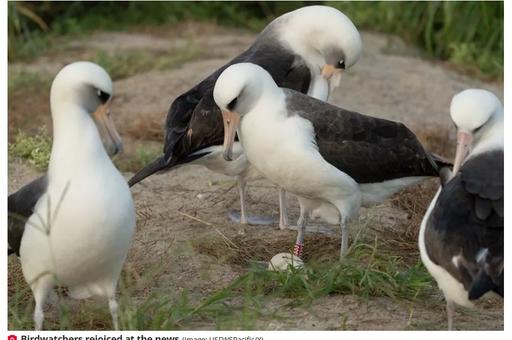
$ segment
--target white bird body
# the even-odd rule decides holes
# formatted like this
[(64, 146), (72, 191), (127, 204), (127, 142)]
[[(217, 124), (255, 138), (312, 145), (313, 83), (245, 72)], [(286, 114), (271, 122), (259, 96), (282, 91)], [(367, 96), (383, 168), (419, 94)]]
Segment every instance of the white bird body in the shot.
[[(283, 119), (273, 119), (264, 113), (268, 111), (264, 107), (260, 110), (256, 109), (247, 114), (241, 126), (241, 138), (249, 161), (270, 180), (280, 185), (287, 191), (305, 198), (319, 198), (332, 203), (340, 196), (350, 196), (357, 192), (357, 184), (353, 179), (337, 169), (323, 159), (319, 153), (311, 138), (314, 134), (310, 122), (299, 117), (291, 117)], [(336, 184), (341, 182), (349, 184), (342, 187)], [(305, 130), (308, 133), (300, 133)], [(307, 173), (303, 169), (308, 169)]]
[[(277, 87), (273, 99), (267, 102), (260, 100), (244, 118), (241, 125), (240, 135), (247, 157), (254, 166), (270, 180), (282, 186), (285, 190), (302, 198), (302, 202), (311, 210), (311, 217), (318, 217), (332, 224), (339, 223), (340, 215), (337, 206), (350, 216), (357, 214), (359, 206), (369, 206), (380, 203), (394, 193), (406, 187), (422, 181), (428, 176), (418, 176), (393, 179), (377, 183), (358, 183), (351, 177), (329, 163), (321, 156), (315, 143), (315, 132), (310, 121), (299, 116), (288, 117), (285, 108), (285, 97), (282, 91)], [(276, 116), (275, 112), (280, 112), (280, 116)], [(304, 172), (304, 168), (311, 171)]]
[[(84, 119), (78, 123), (75, 130), (68, 123), (61, 137), (56, 129), (48, 173), (49, 179), (47, 191), (39, 200), (32, 215), (29, 220), (22, 240), (20, 252), (23, 269), (27, 282), (31, 282), (45, 272), (55, 274), (54, 283), (69, 287), (71, 292), (78, 292), (70, 295), (84, 298), (93, 295), (107, 296), (115, 286), (133, 235), (135, 223), (134, 206), (127, 183), (111, 162), (101, 143), (100, 137), (92, 120), (83, 112)], [(50, 228), (49, 235), (40, 231)]]
[[(109, 158), (101, 139), (98, 128), (104, 133), (110, 150), (115, 153), (121, 149), (121, 140), (110, 118), (109, 106), (112, 90), (112, 83), (107, 73), (98, 65), (87, 62), (77, 62), (64, 67), (55, 78), (51, 92), (51, 104), (54, 136), (46, 183), (25, 225), (21, 240), (20, 257), (23, 273), (33, 292), (36, 303), (34, 318), (36, 329), (41, 329), (44, 317), (43, 306), (54, 285), (67, 287), (71, 297), (80, 299), (92, 296), (108, 297), (114, 328), (118, 330), (116, 292), (117, 282), (133, 237), (136, 221), (134, 204), (128, 184)], [(24, 191), (28, 197), (20, 197), (19, 202), (28, 201), (31, 194), (39, 194), (35, 189)]]
[(427, 177), (437, 175), (437, 166), (412, 133), (403, 124), (375, 118), (344, 110), (291, 90), (279, 88), (266, 71), (254, 64), (244, 63), (231, 66), (220, 75), (214, 90), (214, 99), (223, 112), (225, 127), (224, 155), (227, 160), (232, 159), (230, 149), (233, 138), (232, 130), (239, 126), (239, 137), (249, 162), (267, 178), (298, 197), (301, 208), (301, 215), (298, 223), (299, 229), (295, 254), (301, 254), (306, 220), (310, 216), (321, 216), (330, 223), (339, 223), (342, 231), (341, 257), (348, 251), (348, 221), (357, 215), (361, 206), (378, 203), (403, 188)]

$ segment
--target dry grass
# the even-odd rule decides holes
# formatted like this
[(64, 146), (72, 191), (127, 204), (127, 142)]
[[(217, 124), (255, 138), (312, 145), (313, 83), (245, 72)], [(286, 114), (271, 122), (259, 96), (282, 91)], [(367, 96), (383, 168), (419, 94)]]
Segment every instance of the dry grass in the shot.
[(426, 150), (430, 152), (444, 157), (450, 160), (454, 154), (455, 146), (455, 133), (454, 128), (449, 127), (442, 125), (437, 126), (421, 126), (421, 128), (413, 129), (417, 137), (420, 141)]
[[(199, 253), (211, 256), (218, 259), (227, 264), (245, 268), (255, 261), (267, 261), (275, 255), (282, 252), (292, 252), (296, 237), (295, 233), (288, 233), (269, 239), (265, 239), (255, 238), (254, 235), (239, 235), (229, 240), (234, 244), (229, 246), (221, 238), (213, 239), (209, 238), (196, 240), (192, 243), (195, 250)], [(302, 257), (304, 261), (322, 261), (328, 259), (333, 260), (339, 257), (340, 238), (321, 235), (312, 235), (306, 234), (305, 239), (305, 252)]]
[(9, 89), (8, 98), (8, 135), (9, 141), (13, 142), (16, 136), (16, 131), (21, 130), (28, 135), (33, 135), (37, 133), (40, 126), (52, 126), (49, 108), (49, 87), (45, 88), (24, 89), (26, 88), (14, 89)]
[(398, 230), (395, 229), (387, 230), (387, 233), (393, 234), (388, 236), (390, 240), (395, 246), (406, 249), (411, 248), (417, 249), (417, 242), (420, 224), (429, 205), (439, 185), (439, 179), (430, 179), (418, 185), (407, 188), (392, 196), (391, 201), (392, 205), (407, 213), (407, 222)]
[[(164, 129), (161, 122), (156, 121), (145, 118), (137, 118), (123, 133), (137, 140), (153, 141), (162, 142), (164, 137)], [(156, 116), (166, 117), (166, 114), (160, 114)]]

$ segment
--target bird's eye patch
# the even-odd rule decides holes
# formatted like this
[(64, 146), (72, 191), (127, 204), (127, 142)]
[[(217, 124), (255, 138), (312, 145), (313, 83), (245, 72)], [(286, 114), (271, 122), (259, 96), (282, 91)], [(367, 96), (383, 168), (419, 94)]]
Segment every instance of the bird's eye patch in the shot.
[(474, 129), (473, 129), (472, 133), (474, 134), (480, 131), (483, 127), (487, 125), (488, 120), (489, 122), (490, 117), (488, 117), (487, 120), (487, 121), (486, 121), (478, 127)]
[(231, 111), (233, 110), (236, 105), (237, 101), (237, 98), (233, 99), (227, 106), (227, 109)]
[(482, 125), (474, 129), (472, 132), (474, 134), (481, 130), (482, 128), (485, 124), (482, 124)]
[(338, 63), (337, 68), (344, 69), (345, 69), (345, 64), (344, 60), (340, 60)]
[(106, 93), (99, 89), (97, 89), (97, 94), (100, 99), (102, 103), (106, 103), (109, 99), (110, 98), (110, 94)]

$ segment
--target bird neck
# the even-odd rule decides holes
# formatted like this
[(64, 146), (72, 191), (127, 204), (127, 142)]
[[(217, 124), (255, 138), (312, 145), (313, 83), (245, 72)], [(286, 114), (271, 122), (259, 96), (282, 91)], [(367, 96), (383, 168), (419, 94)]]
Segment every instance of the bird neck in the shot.
[(278, 88), (278, 91), (273, 91), (262, 95), (252, 110), (243, 116), (240, 126), (238, 130), (238, 134), (240, 141), (245, 149), (246, 143), (250, 143), (252, 138), (256, 138), (256, 140), (263, 140), (268, 137), (267, 132), (271, 129), (278, 128), (287, 118), (285, 98), (284, 92)]
[(77, 106), (69, 105), (52, 110), (53, 122), (53, 142), (48, 172), (51, 178), (55, 176), (69, 180), (72, 175), (85, 167), (89, 167), (99, 161), (110, 161), (101, 141), (100, 135), (92, 118), (88, 112), (82, 108)]
[(278, 109), (285, 106), (285, 95), (281, 88), (276, 87), (271, 89), (266, 89), (255, 104), (252, 110), (245, 115), (255, 118), (262, 119), (265, 121), (274, 120), (280, 120), (284, 117), (286, 117), (284, 110)]

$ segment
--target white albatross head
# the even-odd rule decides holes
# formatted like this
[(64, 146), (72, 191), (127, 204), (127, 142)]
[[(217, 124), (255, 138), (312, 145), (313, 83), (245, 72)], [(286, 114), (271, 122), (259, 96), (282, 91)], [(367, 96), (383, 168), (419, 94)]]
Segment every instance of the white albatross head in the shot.
[(499, 99), (490, 91), (479, 89), (467, 89), (455, 95), (452, 99), (450, 109), (450, 114), (453, 121), (457, 128), (457, 145), (456, 154), (454, 162), (453, 174), (456, 175), (460, 167), (472, 149), (479, 145), (487, 144), (494, 145), (501, 142), (503, 145), (503, 108)]
[(241, 117), (250, 111), (259, 100), (263, 94), (271, 94), (279, 91), (278, 87), (268, 72), (261, 67), (252, 63), (239, 63), (230, 66), (223, 71), (216, 81), (213, 93), (214, 100), (222, 112), (224, 124), (224, 158), (228, 161), (232, 161), (232, 149), (236, 133), (241, 121)]
[(110, 105), (113, 92), (112, 80), (106, 71), (101, 67), (95, 63), (83, 61), (79, 61), (68, 65), (61, 69), (53, 81), (50, 94), (52, 116), (53, 120), (57, 120), (62, 119), (66, 116), (78, 114), (77, 111), (72, 109), (78, 107), (80, 112), (85, 112), (93, 118), (104, 141), (107, 150), (110, 155), (114, 155), (122, 150), (122, 140), (113, 123), (110, 116)]
[(362, 52), (362, 41), (359, 31), (348, 17), (337, 9), (326, 6), (307, 6), (288, 13), (275, 20), (279, 39), (293, 51), (304, 59), (310, 68), (322, 75), (328, 83), (331, 90), (339, 85), (340, 76), (342, 71), (351, 67), (358, 61)]

